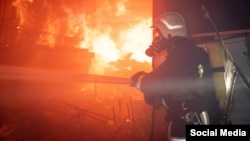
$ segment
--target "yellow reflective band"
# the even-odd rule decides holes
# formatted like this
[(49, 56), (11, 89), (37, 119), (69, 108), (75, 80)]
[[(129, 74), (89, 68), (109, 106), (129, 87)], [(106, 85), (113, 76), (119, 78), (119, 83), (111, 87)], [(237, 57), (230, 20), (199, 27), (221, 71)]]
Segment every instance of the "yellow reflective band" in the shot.
[(204, 69), (202, 64), (200, 64), (196, 67), (198, 68), (199, 78), (200, 80), (202, 78), (204, 73)]
[(202, 111), (201, 115), (200, 113), (201, 120), (203, 125), (207, 125), (210, 124), (208, 113), (207, 111)]

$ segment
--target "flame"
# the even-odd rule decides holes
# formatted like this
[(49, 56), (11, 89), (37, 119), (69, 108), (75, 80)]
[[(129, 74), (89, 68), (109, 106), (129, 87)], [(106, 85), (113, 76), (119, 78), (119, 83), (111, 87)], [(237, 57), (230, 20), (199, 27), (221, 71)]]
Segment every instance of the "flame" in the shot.
[[(139, 62), (146, 62), (150, 63), (151, 59), (145, 55), (145, 51), (148, 47), (152, 40), (152, 32), (150, 28), (152, 21), (151, 14), (141, 15), (136, 15), (134, 11), (132, 11), (137, 9), (130, 6), (135, 5), (133, 0), (121, 0), (113, 1), (111, 0), (98, 2), (98, 0), (94, 1), (83, 2), (62, 0), (58, 3), (49, 0), (45, 0), (40, 2), (33, 0), (15, 0), (12, 5), (17, 8), (17, 18), (18, 16), (20, 26), (28, 23), (32, 25), (30, 19), (35, 19), (32, 15), (35, 11), (35, 9), (31, 10), (29, 9), (36, 8), (35, 4), (40, 6), (44, 11), (45, 16), (41, 30), (36, 42), (36, 44), (47, 46), (52, 48), (58, 45), (68, 47), (83, 48), (87, 49), (95, 54), (95, 58), (93, 60), (92, 65), (89, 71), (92, 73), (103, 73), (103, 69), (109, 66), (106, 64), (122, 59), (129, 54), (132, 53), (131, 58)], [(149, 1), (143, 13), (150, 13), (152, 2)], [(144, 3), (136, 3), (140, 6)]]
[(26, 23), (27, 19), (28, 21), (30, 17), (27, 11), (28, 9), (28, 5), (34, 1), (32, 0), (17, 0), (13, 2), (12, 5), (12, 6), (16, 8), (16, 15), (19, 20), (19, 26), (21, 26)]
[[(17, 20), (17, 25), (19, 33), (15, 36), (20, 36), (19, 41), (23, 39), (26, 41), (21, 43), (23, 48), (28, 47), (26, 51), (34, 47), (41, 46), (51, 48), (65, 47), (72, 48), (83, 48), (87, 49), (95, 54), (89, 72), (91, 74), (108, 74), (104, 70), (111, 67), (120, 69), (119, 76), (126, 77), (124, 72), (120, 71), (124, 68), (135, 71), (135, 67), (130, 66), (126, 64), (135, 63), (137, 69), (146, 63), (148, 63), (146, 67), (151, 67), (150, 63), (151, 59), (145, 55), (145, 51), (148, 47), (152, 40), (150, 27), (151, 25), (151, 4), (150, 0), (146, 2), (142, 0), (13, 0), (12, 5), (15, 9), (16, 14), (15, 25)], [(91, 83), (54, 83), (26, 82), (22, 81), (17, 83), (18, 91), (17, 99), (11, 97), (12, 104), (30, 107), (34, 108), (38, 105), (38, 110), (45, 105), (54, 108), (58, 108), (60, 112), (65, 110), (61, 102), (63, 100), (79, 105), (93, 111), (110, 115), (110, 113), (117, 114), (117, 100), (119, 100), (119, 115), (121, 115), (121, 120), (127, 118), (127, 110), (133, 111), (128, 103), (134, 100), (136, 105), (144, 110), (138, 109), (138, 111), (145, 111), (145, 108), (141, 106), (140, 100), (144, 98), (140, 91), (127, 85), (108, 85), (104, 84), (98, 85)], [(63, 123), (66, 115), (60, 114), (55, 116)], [(30, 87), (34, 92), (38, 91), (38, 95), (30, 95)], [(35, 53), (39, 59), (44, 53)], [(62, 74), (66, 79), (73, 77)], [(42, 76), (42, 78), (51, 80), (51, 78)], [(8, 102), (8, 98), (6, 96), (7, 102), (3, 98), (4, 104)], [(49, 119), (54, 119), (53, 115), (49, 115)], [(52, 57), (49, 57), (44, 60), (51, 59), (56, 59)], [(118, 66), (120, 62), (126, 65)], [(71, 134), (65, 133), (66, 136), (71, 136)], [(80, 138), (86, 138), (86, 135), (79, 137)], [(9, 11), (14, 11), (11, 6)], [(79, 64), (85, 61), (83, 56), (82, 61)], [(32, 68), (33, 72), (38, 72)], [(130, 70), (128, 75), (132, 75)], [(57, 78), (61, 79), (61, 75)], [(29, 44), (26, 42), (33, 42)], [(77, 61), (79, 60), (77, 55)], [(78, 114), (78, 110), (75, 112)], [(47, 111), (45, 116), (47, 117)]]
[(151, 25), (151, 20), (150, 18), (141, 21), (132, 27), (127, 29), (128, 30), (121, 31), (120, 35), (121, 43), (120, 41), (122, 52), (126, 54), (127, 53), (132, 52), (133, 54), (130, 59), (134, 59), (140, 62), (148, 61), (149, 62), (152, 60), (143, 53), (150, 44), (152, 40), (152, 32), (149, 28)]

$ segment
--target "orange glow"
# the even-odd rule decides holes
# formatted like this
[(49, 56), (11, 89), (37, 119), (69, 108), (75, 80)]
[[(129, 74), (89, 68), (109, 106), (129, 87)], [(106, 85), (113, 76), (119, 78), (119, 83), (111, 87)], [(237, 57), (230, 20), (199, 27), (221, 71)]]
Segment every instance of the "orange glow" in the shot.
[(59, 29), (57, 29), (59, 23), (47, 21), (48, 23), (45, 25), (48, 27), (46, 27), (49, 32), (49, 33), (42, 34), (40, 35), (38, 40), (37, 43), (38, 44), (44, 45), (50, 47), (54, 47), (55, 43), (56, 45), (55, 36)]
[(134, 54), (130, 57), (140, 62), (146, 61), (150, 62), (150, 58), (144, 54), (144, 52), (148, 47), (150, 44), (152, 40), (152, 36), (151, 29), (149, 28), (151, 24), (151, 19), (145, 19), (135, 25), (127, 30), (121, 32), (120, 36), (121, 40), (120, 45), (121, 43), (121, 49), (123, 53), (127, 53), (131, 52)]
[(111, 67), (109, 63), (124, 59), (129, 54), (131, 54), (130, 58), (139, 62), (146, 62), (151, 63), (151, 59), (144, 53), (152, 41), (152, 32), (150, 28), (152, 24), (152, 2), (145, 3), (144, 1), (138, 0), (135, 1), (129, 0), (107, 1), (98, 3), (98, 1), (87, 1), (80, 3), (77, 1), (68, 2), (66, 0), (56, 4), (53, 1), (47, 0), (41, 2), (30, 0), (15, 0), (12, 5), (16, 8), (16, 15), (19, 20), (20, 30), (24, 28), (28, 28), (33, 23), (36, 18), (32, 16), (34, 12), (36, 12), (37, 5), (39, 5), (43, 11), (41, 14), (45, 15), (41, 30), (36, 42), (37, 45), (47, 46), (53, 48), (58, 46), (67, 47), (83, 48), (87, 49), (95, 54), (95, 58), (93, 60), (92, 65), (89, 71), (90, 73), (99, 74), (104, 74), (103, 70), (106, 68)]
[(109, 27), (106, 32), (100, 32), (99, 30), (91, 29), (88, 32), (90, 33), (86, 36), (85, 40), (79, 45), (83, 48), (87, 48), (94, 52), (95, 52), (96, 57), (93, 64), (91, 72), (95, 73), (98, 72), (102, 72), (103, 68), (107, 67), (107, 63), (111, 61), (116, 61), (119, 59), (121, 59), (127, 55), (127, 54), (132, 53), (131, 59), (138, 60), (136, 61), (142, 62), (146, 61), (150, 62), (150, 57), (146, 56), (144, 52), (149, 45), (152, 39), (151, 34), (150, 26), (151, 22), (151, 19), (146, 19), (134, 25), (122, 30), (118, 32), (119, 36), (115, 39), (110, 36), (112, 34), (110, 30), (113, 28)]
[[(12, 2), (6, 1), (2, 2), (1, 8), (5, 6), (5, 2), (7, 2), (6, 19), (14, 19), (13, 23), (9, 24), (9, 21), (5, 20), (2, 32), (3, 39), (9, 39), (10, 47), (6, 48), (10, 55), (4, 55), (8, 63), (18, 64), (15, 69), (16, 75), (9, 75), (12, 79), (5, 79), (7, 74), (3, 74), (3, 78), (0, 82), (1, 95), (0, 100), (3, 123), (9, 124), (18, 130), (12, 130), (11, 135), (20, 129), (19, 126), (23, 129), (18, 136), (13, 135), (20, 140), (82, 140), (86, 141), (99, 140), (148, 140), (150, 128), (151, 106), (145, 104), (143, 95), (136, 89), (129, 85), (131, 75), (137, 71), (151, 68), (151, 58), (145, 55), (145, 51), (151, 43), (152, 39), (152, 32), (150, 28), (152, 24), (151, 11), (152, 4), (151, 0), (145, 2), (144, 0), (12, 0)], [(126, 84), (117, 83), (99, 83), (96, 81), (87, 82), (73, 74), (86, 74), (84, 73), (94, 74), (94, 76), (115, 76), (115, 78), (126, 78)], [(56, 70), (54, 75), (49, 75), (45, 72), (41, 72), (39, 79), (37, 79), (39, 71), (34, 68), (51, 71)], [(54, 78), (61, 70), (69, 75), (63, 74)], [(131, 132), (134, 127), (130, 125), (136, 125), (137, 132)], [(31, 71), (19, 71), (19, 67), (30, 70)], [(59, 81), (53, 81), (52, 78), (59, 79)], [(5, 38), (7, 32), (11, 34)], [(13, 72), (13, 70), (6, 70), (6, 72)], [(138, 134), (138, 137), (134, 138), (134, 134)], [(65, 81), (61, 80), (63, 78), (67, 79)], [(1, 106), (6, 104), (6, 108)], [(79, 78), (81, 81), (74, 80)], [(13, 136), (5, 136), (9, 138)]]
[(19, 20), (19, 25), (21, 25), (21, 26), (26, 23), (26, 19), (27, 21), (29, 17), (30, 19), (28, 12), (27, 13), (29, 3), (33, 2), (33, 0), (17, 0), (13, 2), (12, 5), (12, 6), (16, 8), (16, 15)]

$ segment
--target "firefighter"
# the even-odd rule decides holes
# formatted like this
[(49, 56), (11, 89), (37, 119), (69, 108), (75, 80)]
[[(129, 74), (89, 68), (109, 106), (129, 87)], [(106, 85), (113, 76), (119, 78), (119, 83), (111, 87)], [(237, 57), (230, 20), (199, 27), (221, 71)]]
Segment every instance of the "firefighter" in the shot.
[(189, 38), (184, 20), (180, 14), (173, 12), (167, 12), (160, 16), (154, 21), (152, 26), (154, 35), (152, 43), (146, 51), (146, 55), (151, 56), (153, 69), (151, 72), (140, 71), (131, 76), (131, 86), (140, 90), (144, 95), (145, 100), (147, 104), (154, 105), (158, 103), (165, 108), (166, 114), (165, 120), (168, 124), (168, 140), (185, 140), (185, 126), (188, 124), (197, 125), (218, 124), (218, 103), (216, 99), (213, 86), (212, 74), (207, 52), (201, 47), (199, 47)]

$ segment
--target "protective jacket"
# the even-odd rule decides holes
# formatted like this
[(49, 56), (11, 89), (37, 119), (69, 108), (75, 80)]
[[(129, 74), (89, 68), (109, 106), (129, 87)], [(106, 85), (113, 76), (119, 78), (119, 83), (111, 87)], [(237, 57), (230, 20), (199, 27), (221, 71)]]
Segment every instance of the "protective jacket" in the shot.
[(169, 107), (173, 109), (178, 108), (181, 103), (189, 101), (196, 101), (194, 102), (189, 102), (193, 104), (192, 107), (198, 107), (197, 111), (198, 110), (208, 110), (212, 111), (212, 109), (217, 108), (218, 103), (215, 97), (213, 82), (212, 77), (212, 70), (210, 66), (208, 55), (203, 48), (195, 46), (195, 44), (186, 38), (182, 37), (173, 37), (172, 47), (168, 49), (168, 54), (165, 60), (158, 68), (147, 74), (143, 78), (140, 85), (140, 89), (144, 94), (145, 101), (149, 104), (153, 104), (154, 99), (161, 97), (165, 100)]

